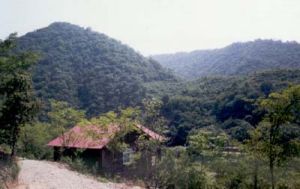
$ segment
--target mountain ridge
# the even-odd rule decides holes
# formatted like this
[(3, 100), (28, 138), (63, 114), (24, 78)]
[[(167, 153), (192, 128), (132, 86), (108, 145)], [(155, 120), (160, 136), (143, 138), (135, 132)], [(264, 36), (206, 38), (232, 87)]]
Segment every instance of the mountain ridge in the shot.
[(163, 66), (170, 69), (183, 78), (188, 79), (195, 79), (206, 76), (239, 75), (243, 75), (256, 72), (257, 71), (265, 71), (275, 69), (296, 68), (300, 68), (300, 44), (294, 41), (282, 42), (283, 41), (266, 40), (256, 39), (258, 40), (247, 42), (240, 42), (234, 43), (223, 48), (204, 50), (197, 50), (189, 52), (182, 52), (170, 54), (165, 54), (150, 56)]

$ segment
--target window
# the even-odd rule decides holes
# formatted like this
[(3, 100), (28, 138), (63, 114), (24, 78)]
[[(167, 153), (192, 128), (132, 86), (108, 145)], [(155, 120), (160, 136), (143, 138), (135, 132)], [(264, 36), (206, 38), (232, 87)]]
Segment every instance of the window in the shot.
[(154, 166), (156, 165), (156, 156), (151, 156), (151, 165)]
[(133, 150), (131, 148), (127, 148), (123, 153), (123, 165), (129, 165), (133, 163)]

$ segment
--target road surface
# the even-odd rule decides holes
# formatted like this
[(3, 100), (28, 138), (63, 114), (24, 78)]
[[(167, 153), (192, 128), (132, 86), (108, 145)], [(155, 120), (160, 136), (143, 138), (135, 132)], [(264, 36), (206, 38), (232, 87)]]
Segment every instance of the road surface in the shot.
[(21, 169), (19, 175), (18, 181), (18, 185), (15, 189), (141, 189), (140, 187), (128, 186), (124, 184), (108, 183), (99, 182), (93, 178), (84, 175), (68, 169), (63, 165), (54, 162), (31, 160), (20, 160), (19, 165)]

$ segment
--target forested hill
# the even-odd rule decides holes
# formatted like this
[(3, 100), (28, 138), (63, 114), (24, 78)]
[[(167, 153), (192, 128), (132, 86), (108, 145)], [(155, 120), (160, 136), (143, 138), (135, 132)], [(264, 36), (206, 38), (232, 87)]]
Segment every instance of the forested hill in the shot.
[(184, 53), (166, 54), (153, 56), (154, 59), (161, 63), (164, 67), (172, 69), (180, 76), (186, 79), (194, 79), (206, 76), (242, 75), (269, 70), (278, 69), (287, 69), (300, 68), (300, 44), (293, 42), (285, 42), (269, 40), (255, 40), (255, 41), (243, 43), (235, 43), (224, 48), (212, 50), (199, 50), (188, 53)]
[(138, 104), (145, 95), (144, 83), (156, 81), (169, 80), (174, 80), (174, 76), (161, 67), (156, 61), (146, 58), (120, 42), (103, 34), (95, 32), (88, 28), (87, 29), (67, 23), (57, 22), (46, 27), (27, 34), (19, 38), (17, 46), (19, 51), (31, 51), (38, 52), (41, 56), (40, 60), (33, 71), (33, 79), (35, 88), (39, 97), (45, 102), (51, 99), (66, 101), (75, 107), (85, 109), (89, 115), (94, 115), (121, 107), (126, 106), (134, 106)]
[[(269, 96), (270, 93), (280, 91), (287, 88), (291, 85), (300, 84), (300, 70), (277, 70), (275, 71), (269, 71), (243, 76), (221, 77), (208, 77), (183, 83), (179, 86), (176, 85), (172, 90), (168, 91), (163, 99), (163, 112), (170, 122), (169, 126), (170, 134), (170, 138), (172, 138), (172, 143), (181, 145), (185, 144), (188, 134), (193, 130), (212, 127), (214, 132), (217, 132), (220, 128), (227, 132), (232, 138), (242, 141), (249, 137), (248, 131), (256, 126), (262, 120), (263, 112), (258, 107), (260, 100)], [(157, 85), (154, 90), (161, 90)], [(298, 129), (293, 132), (300, 132)]]

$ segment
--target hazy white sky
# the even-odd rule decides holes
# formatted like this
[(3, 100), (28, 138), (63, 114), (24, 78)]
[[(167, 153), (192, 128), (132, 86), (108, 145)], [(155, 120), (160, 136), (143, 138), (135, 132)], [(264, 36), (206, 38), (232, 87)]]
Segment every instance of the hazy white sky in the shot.
[(55, 21), (64, 21), (86, 27), (90, 27), (94, 30), (108, 35), (119, 40), (135, 49), (145, 55), (181, 51), (189, 51), (197, 49), (218, 48), (237, 41), (246, 41), (258, 38), (267, 38), (300, 41), (300, 0), (0, 0), (0, 38), (3, 39), (13, 32), (17, 32), (21, 35), (33, 30), (46, 26)]

